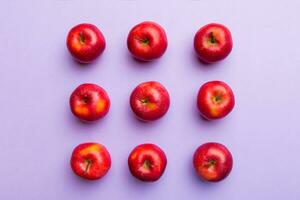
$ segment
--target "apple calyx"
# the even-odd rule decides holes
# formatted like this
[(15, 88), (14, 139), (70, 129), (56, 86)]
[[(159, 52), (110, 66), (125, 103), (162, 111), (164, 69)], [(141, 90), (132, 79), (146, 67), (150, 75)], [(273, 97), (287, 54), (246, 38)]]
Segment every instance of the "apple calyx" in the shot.
[(217, 96), (213, 97), (213, 102), (218, 103), (219, 103), (223, 100), (222, 99), (221, 95), (215, 95)]
[(205, 167), (208, 168), (215, 167), (216, 163), (216, 161), (214, 160), (209, 160), (207, 161), (209, 162), (205, 163)]
[(150, 161), (146, 159), (147, 160), (144, 160), (142, 167), (145, 169), (150, 170), (152, 167), (152, 165)]
[(141, 44), (145, 45), (149, 45), (150, 41), (148, 38), (143, 38), (135, 37), (136, 41), (137, 39)]
[(82, 99), (82, 101), (84, 104), (88, 104), (90, 99), (88, 96), (89, 95), (84, 95)]
[(140, 100), (142, 104), (148, 104), (150, 102), (148, 98), (145, 98)]

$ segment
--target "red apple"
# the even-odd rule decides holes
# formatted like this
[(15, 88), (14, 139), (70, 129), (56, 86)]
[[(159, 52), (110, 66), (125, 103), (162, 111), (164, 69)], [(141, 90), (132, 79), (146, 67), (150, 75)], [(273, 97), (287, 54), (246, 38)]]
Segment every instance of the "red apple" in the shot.
[(168, 45), (167, 38), (166, 34), (163, 28), (158, 24), (153, 22), (147, 21), (139, 24), (133, 27), (129, 33), (127, 40), (127, 45), (129, 50), (134, 57), (140, 60), (146, 61), (150, 61), (158, 58), (162, 56), (166, 50)]
[(108, 95), (104, 89), (96, 84), (87, 83), (79, 86), (74, 90), (70, 97), (70, 102), (69, 100), (71, 110), (74, 115), (80, 119), (84, 121), (92, 121), (97, 120), (103, 117), (108, 113), (110, 106), (110, 100)]
[(197, 101), (197, 105), (200, 112), (203, 117), (209, 120), (212, 120), (222, 118), (229, 114), (232, 110), (235, 104), (235, 100), (233, 92), (229, 86), (225, 83), (220, 81), (210, 81), (212, 82), (208, 82), (201, 86), (198, 93)]
[(232, 39), (231, 34), (228, 28), (223, 25), (215, 23), (211, 23), (206, 25), (199, 29), (194, 38), (194, 47), (197, 54), (202, 61), (209, 63), (211, 63), (219, 61), (227, 57), (231, 51), (233, 46), (233, 42)]
[(138, 179), (142, 181), (149, 182), (157, 181), (163, 174), (165, 170), (167, 163), (167, 159), (165, 153), (157, 146), (153, 144), (141, 144), (133, 149), (128, 158), (128, 163), (131, 174)]
[(168, 92), (164, 86), (158, 82), (152, 81), (148, 81), (150, 82), (145, 82), (140, 84), (135, 88), (131, 94), (130, 99), (130, 103), (132, 111), (134, 112), (139, 119), (146, 121), (151, 121), (156, 120), (160, 118), (164, 115), (165, 115), (169, 108), (170, 102), (170, 98)]
[(82, 63), (89, 63), (96, 59), (97, 57), (101, 55), (105, 48), (106, 44), (105, 39), (103, 35), (99, 29), (94, 25), (85, 23), (76, 26), (71, 29), (68, 34), (67, 39), (67, 45), (68, 49), (73, 57), (78, 61)]
[(70, 162), (71, 166), (72, 169), (75, 174), (81, 177), (86, 179), (93, 180), (99, 179), (101, 178), (107, 173), (111, 166), (111, 158), (109, 153), (105, 147), (103, 145), (95, 143), (84, 143), (79, 145), (78, 145), (73, 151)]
[(218, 143), (209, 142), (211, 143), (206, 143), (200, 146), (195, 152), (193, 160), (194, 167), (199, 177), (200, 177), (207, 181), (214, 182), (220, 181), (227, 177), (231, 171), (233, 164), (233, 159), (231, 154), (227, 148), (223, 145)]

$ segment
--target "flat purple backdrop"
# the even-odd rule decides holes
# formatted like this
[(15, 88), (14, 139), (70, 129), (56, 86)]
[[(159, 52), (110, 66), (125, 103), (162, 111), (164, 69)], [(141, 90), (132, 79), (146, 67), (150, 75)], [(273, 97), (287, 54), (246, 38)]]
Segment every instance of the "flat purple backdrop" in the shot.
[[(281, 1), (267, 0), (242, 1), (238, 0), (217, 1), (199, 0), (154, 0), (150, 1), (136, 0), (62, 0), (44, 1), (36, 0), (16, 1), (6, 0), (1, 3), (0, 22), (0, 30), (1, 45), (0, 52), (1, 120), (0, 156), (2, 163), (0, 167), (0, 200), (16, 200), (23, 199), (34, 200), (73, 199), (109, 199), (113, 200), (128, 199), (171, 199), (250, 200), (257, 199), (296, 200), (300, 199), (300, 136), (299, 107), (300, 41), (299, 10), (300, 4), (298, 0)], [(143, 64), (135, 61), (128, 53), (126, 45), (127, 34), (131, 27), (144, 20), (152, 20), (161, 24), (168, 34), (169, 46), (164, 56), (157, 61)], [(234, 168), (229, 177), (221, 183), (212, 184), (203, 182), (197, 178), (192, 167), (192, 155), (197, 146), (208, 141), (222, 142), (230, 149), (234, 157)], [(171, 98), (171, 107), (166, 116), (160, 120), (153, 123), (141, 123), (133, 116), (128, 103), (130, 93), (138, 83), (150, 80), (160, 81), (169, 91)], [(219, 22), (228, 26), (233, 34), (234, 49), (227, 59), (217, 64), (203, 65), (197, 59), (193, 51), (193, 37), (198, 28), (209, 22)], [(92, 124), (84, 124), (75, 119), (70, 112), (68, 102), (70, 94), (77, 85), (90, 81), (103, 86), (107, 91), (111, 99), (111, 110), (104, 119)], [(112, 168), (102, 180), (94, 182), (84, 181), (73, 174), (69, 166), (70, 154), (76, 145), (90, 141), (103, 143), (112, 155)], [(73, 61), (66, 48), (65, 41), (68, 30), (73, 26), (82, 22), (90, 22), (98, 26), (104, 34), (107, 42), (107, 47), (103, 55), (95, 63), (83, 66)], [(225, 119), (212, 122), (205, 121), (200, 118), (195, 105), (196, 96), (199, 86), (209, 80), (221, 80), (227, 82), (235, 92), (236, 104), (234, 111)], [(131, 177), (127, 165), (127, 155), (136, 145), (146, 142), (156, 143), (163, 149), (168, 157), (168, 164), (165, 173), (158, 182), (149, 184), (138, 181)]]

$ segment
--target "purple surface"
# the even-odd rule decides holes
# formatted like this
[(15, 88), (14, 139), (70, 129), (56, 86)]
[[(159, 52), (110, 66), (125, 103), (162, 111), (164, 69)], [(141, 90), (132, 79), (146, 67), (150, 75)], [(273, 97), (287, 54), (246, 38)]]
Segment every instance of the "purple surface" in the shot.
[[(109, 199), (113, 200), (126, 199), (200, 199), (221, 200), (284, 199), (295, 200), (300, 198), (300, 170), (299, 81), (300, 66), (299, 45), (300, 41), (299, 12), (300, 3), (296, 0), (282, 1), (265, 0), (245, 1), (231, 0), (225, 1), (183, 0), (175, 2), (170, 0), (134, 1), (65, 0), (47, 1), (32, 0), (20, 1), (7, 1), (2, 2), (2, 9), (0, 13), (0, 31), (1, 45), (0, 52), (1, 120), (0, 157), (2, 162), (0, 169), (0, 200), (28, 199), (33, 200), (73, 199)], [(144, 20), (153, 20), (165, 27), (169, 41), (169, 46), (164, 56), (158, 61), (145, 64), (139, 63), (132, 59), (126, 48), (126, 36), (132, 26)], [(156, 79), (165, 85), (171, 96), (171, 107), (166, 116), (157, 122), (147, 124), (137, 121), (130, 111), (128, 100), (131, 91), (139, 82)], [(197, 146), (208, 141), (216, 141), (225, 144), (231, 151), (234, 157), (234, 168), (229, 177), (222, 182), (215, 184), (204, 183), (195, 176), (191, 162), (193, 153)], [(193, 36), (197, 29), (208, 22), (220, 22), (228, 26), (232, 32), (234, 41), (234, 49), (227, 59), (215, 65), (205, 66), (196, 60), (192, 46)], [(68, 104), (69, 95), (76, 86), (85, 82), (92, 82), (104, 86), (111, 98), (111, 110), (106, 118), (93, 124), (84, 124), (77, 121), (70, 112)], [(104, 144), (110, 151), (112, 158), (112, 167), (106, 177), (96, 182), (84, 181), (74, 176), (69, 166), (69, 158), (74, 147), (81, 142), (94, 141)], [(92, 22), (101, 29), (107, 39), (107, 47), (102, 57), (93, 64), (82, 66), (73, 61), (66, 49), (65, 38), (69, 29), (80, 22)], [(233, 112), (225, 119), (213, 122), (208, 122), (201, 119), (196, 109), (195, 100), (199, 86), (207, 81), (217, 79), (227, 82), (235, 92), (236, 106)], [(157, 143), (163, 149), (168, 157), (168, 165), (165, 173), (158, 183), (146, 184), (138, 181), (130, 176), (127, 165), (127, 157), (132, 148), (143, 142)]]

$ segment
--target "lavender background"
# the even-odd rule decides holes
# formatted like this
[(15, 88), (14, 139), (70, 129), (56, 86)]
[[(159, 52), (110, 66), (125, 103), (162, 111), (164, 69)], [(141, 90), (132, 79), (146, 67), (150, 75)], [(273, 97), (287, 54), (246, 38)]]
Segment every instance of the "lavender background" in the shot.
[[(254, 0), (250, 1), (230, 0), (225, 1), (207, 0), (153, 0), (149, 1), (137, 0), (57, 0), (48, 1), (34, 0), (7, 0), (1, 2), (0, 23), (0, 36), (1, 40), (0, 59), (1, 112), (0, 121), (1, 130), (0, 141), (0, 200), (31, 199), (29, 200), (78, 199), (133, 199), (200, 199), (221, 200), (284, 199), (295, 200), (300, 198), (300, 165), (299, 154), (300, 150), (299, 115), (300, 110), (299, 76), (300, 52), (299, 1)], [(126, 48), (126, 36), (132, 26), (144, 20), (153, 20), (165, 27), (169, 41), (169, 46), (164, 56), (158, 61), (141, 64), (132, 59)], [(128, 100), (131, 91), (138, 83), (150, 80), (157, 80), (165, 85), (171, 96), (171, 107), (166, 116), (157, 122), (145, 124), (136, 120), (129, 107)], [(197, 146), (208, 141), (216, 141), (225, 144), (231, 151), (234, 157), (234, 168), (229, 177), (222, 182), (215, 184), (204, 183), (195, 176), (191, 163), (193, 153)], [(209, 22), (219, 22), (228, 26), (232, 32), (234, 41), (234, 49), (227, 59), (217, 64), (207, 66), (200, 63), (194, 55), (192, 44), (194, 34), (198, 28)], [(76, 86), (85, 82), (92, 82), (103, 86), (110, 95), (112, 105), (108, 116), (102, 120), (93, 124), (84, 124), (77, 121), (69, 111), (68, 100), (70, 94)], [(80, 143), (94, 141), (104, 144), (110, 151), (113, 163), (111, 169), (105, 178), (96, 182), (87, 182), (76, 177), (69, 168), (69, 159), (73, 148)], [(92, 22), (101, 29), (107, 39), (107, 47), (103, 55), (95, 63), (85, 66), (80, 65), (73, 61), (66, 49), (65, 38), (69, 29), (80, 22)], [(227, 82), (236, 94), (236, 107), (228, 117), (220, 121), (208, 122), (201, 119), (196, 109), (195, 100), (199, 86), (208, 80), (221, 80)], [(144, 142), (155, 143), (165, 150), (168, 157), (168, 165), (165, 173), (158, 183), (146, 184), (138, 181), (130, 176), (127, 166), (127, 156), (133, 147)]]

